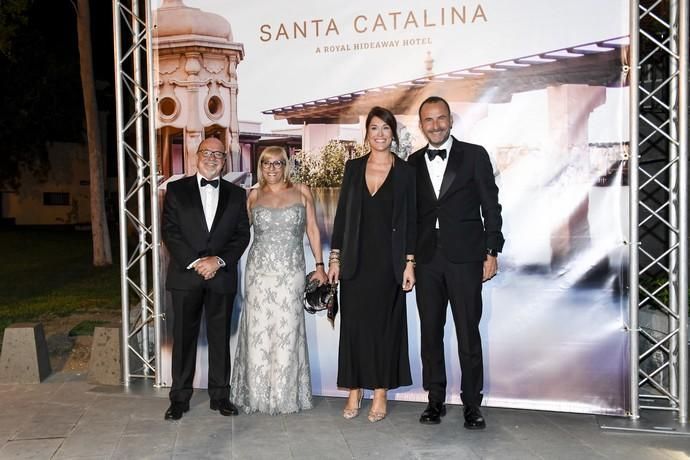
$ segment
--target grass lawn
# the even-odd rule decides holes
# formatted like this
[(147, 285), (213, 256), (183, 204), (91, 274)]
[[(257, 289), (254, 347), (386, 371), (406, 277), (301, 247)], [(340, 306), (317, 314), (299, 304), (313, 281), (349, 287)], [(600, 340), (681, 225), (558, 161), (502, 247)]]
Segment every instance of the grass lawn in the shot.
[(50, 315), (65, 316), (75, 312), (109, 309), (120, 310), (120, 288), (119, 269), (117, 265), (106, 268), (96, 268), (92, 266), (91, 235), (90, 231), (47, 230), (19, 230), (13, 229), (0, 231), (0, 252), (3, 261), (0, 265), (0, 338), (6, 327), (12, 323), (37, 320)]

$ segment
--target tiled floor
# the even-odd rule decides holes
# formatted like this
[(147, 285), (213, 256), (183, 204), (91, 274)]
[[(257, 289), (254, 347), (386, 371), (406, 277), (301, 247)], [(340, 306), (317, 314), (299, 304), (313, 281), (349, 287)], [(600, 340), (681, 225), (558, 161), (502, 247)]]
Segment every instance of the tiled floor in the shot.
[(39, 385), (0, 385), (0, 459), (206, 459), (350, 459), (355, 458), (420, 459), (579, 459), (605, 458), (633, 460), (690, 459), (690, 437), (602, 431), (595, 416), (586, 415), (485, 408), (488, 427), (485, 431), (471, 432), (462, 428), (462, 411), (453, 405), (439, 426), (422, 426), (417, 420), (425, 405), (417, 403), (390, 402), (388, 418), (373, 425), (362, 415), (352, 421), (344, 420), (340, 415), (344, 399), (315, 397), (315, 409), (297, 414), (284, 416), (246, 415), (225, 418), (210, 410), (205, 392), (199, 392), (193, 397), (191, 410), (178, 422), (166, 422), (162, 417), (168, 403), (165, 390), (156, 390), (144, 385), (134, 385), (130, 391), (117, 387), (92, 386), (83, 377), (73, 374), (57, 374)]

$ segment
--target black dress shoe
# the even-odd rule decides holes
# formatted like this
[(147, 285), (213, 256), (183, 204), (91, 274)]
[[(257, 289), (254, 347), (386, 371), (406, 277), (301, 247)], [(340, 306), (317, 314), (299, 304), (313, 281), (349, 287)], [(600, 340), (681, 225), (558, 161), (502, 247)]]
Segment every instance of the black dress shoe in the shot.
[(178, 420), (182, 418), (183, 414), (189, 410), (189, 402), (176, 402), (172, 401), (169, 407), (166, 411), (164, 416), (165, 420)]
[(439, 424), (441, 421), (441, 417), (446, 416), (446, 407), (444, 403), (439, 403), (429, 402), (426, 408), (420, 417), (419, 421), (423, 424)]
[(463, 412), (465, 420), (464, 427), (467, 429), (473, 430), (484, 429), (486, 426), (485, 420), (478, 406), (466, 406), (463, 408)]
[(210, 400), (210, 409), (219, 411), (221, 415), (226, 416), (233, 416), (238, 415), (238, 409), (233, 403), (226, 399), (221, 399), (217, 400)]

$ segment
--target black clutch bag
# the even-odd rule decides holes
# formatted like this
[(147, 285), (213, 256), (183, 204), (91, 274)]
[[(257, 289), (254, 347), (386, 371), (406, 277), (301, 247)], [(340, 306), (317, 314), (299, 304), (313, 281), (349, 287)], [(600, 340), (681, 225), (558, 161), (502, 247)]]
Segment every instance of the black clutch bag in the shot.
[(333, 284), (325, 283), (320, 285), (318, 280), (310, 280), (315, 272), (311, 272), (306, 275), (306, 285), (304, 295), (304, 308), (308, 313), (313, 314), (319, 311), (327, 310), (327, 317), (333, 326), (338, 310), (338, 305), (337, 284)]

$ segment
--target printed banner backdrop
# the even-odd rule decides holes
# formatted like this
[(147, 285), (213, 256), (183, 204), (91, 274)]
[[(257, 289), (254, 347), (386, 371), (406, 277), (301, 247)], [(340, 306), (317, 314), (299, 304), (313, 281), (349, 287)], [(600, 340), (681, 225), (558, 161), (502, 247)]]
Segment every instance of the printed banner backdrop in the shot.
[[(584, 0), (577, 2), (554, 2), (550, 0), (414, 1), (290, 1), (163, 0), (155, 2), (160, 158), (165, 178), (194, 173), (196, 146), (205, 135), (219, 135), (229, 146), (231, 167), (226, 178), (249, 186), (261, 147), (274, 144), (301, 151), (318, 164), (337, 144), (350, 154), (362, 148), (364, 116), (374, 104), (392, 109), (400, 124), (401, 145), (398, 154), (403, 157), (426, 144), (417, 122), (418, 103), (432, 94), (450, 101), (456, 138), (485, 146), (492, 157), (503, 208), (505, 247), (499, 258), (499, 274), (483, 286), (484, 312), (481, 325), (485, 365), (485, 405), (494, 406), (619, 415), (628, 410), (627, 261), (628, 186), (627, 181), (628, 120), (629, 113), (626, 65), (628, 36), (628, 1), (619, 0)], [(345, 396), (346, 392), (336, 387), (338, 333), (322, 314), (306, 317), (313, 388), (316, 395)], [(414, 294), (407, 296), (409, 340), (413, 385), (390, 392), (391, 399), (427, 401), (421, 380), (418, 318)], [(445, 334), (449, 403), (459, 403), (460, 373), (453, 322), (449, 310)], [(314, 187), (326, 258), (338, 189)], [(205, 345), (201, 339), (195, 386), (205, 387), (206, 368)], [(161, 368), (164, 383), (170, 384), (170, 339), (168, 333)], [(233, 328), (235, 334), (241, 309), (243, 286), (238, 286)], [(308, 271), (315, 264), (305, 237)], [(171, 310), (164, 323), (171, 330)]]

